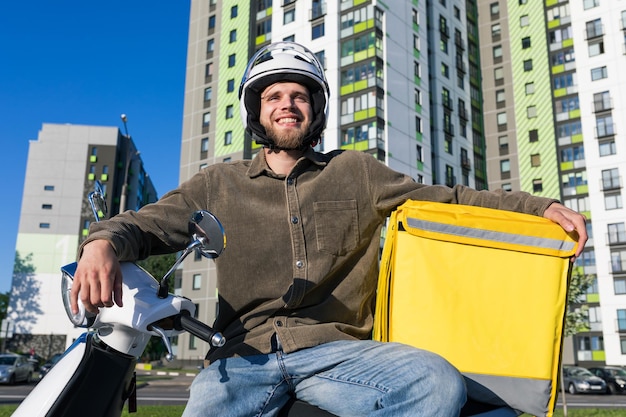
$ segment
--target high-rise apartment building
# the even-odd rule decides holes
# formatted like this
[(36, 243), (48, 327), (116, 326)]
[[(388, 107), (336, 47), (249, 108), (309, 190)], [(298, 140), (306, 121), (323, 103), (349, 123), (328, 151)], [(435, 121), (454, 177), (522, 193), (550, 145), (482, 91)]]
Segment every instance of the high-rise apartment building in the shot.
[[(351, 149), (366, 152), (396, 170), (406, 173), (419, 182), (453, 185), (459, 183), (482, 189), (487, 185), (485, 145), (483, 130), (482, 94), (476, 1), (456, 2), (441, 0), (386, 2), (374, 0), (346, 0), (331, 2), (317, 0), (191, 1), (183, 125), (180, 180), (184, 181), (207, 165), (230, 160), (253, 157), (260, 148), (245, 136), (239, 116), (238, 88), (248, 60), (260, 47), (276, 41), (297, 41), (315, 53), (323, 64), (331, 92), (328, 125), (318, 150)], [(199, 319), (210, 324), (215, 319), (218, 293), (213, 265), (205, 259), (187, 259), (179, 291), (197, 303)], [(188, 335), (179, 337), (179, 358), (196, 359), (205, 356), (207, 345)]]
[[(62, 351), (85, 329), (75, 329), (68, 320), (62, 303), (60, 287), (61, 279), (60, 267), (75, 260), (78, 246), (87, 234), (90, 222), (94, 221), (92, 210), (87, 202), (87, 196), (94, 188), (95, 181), (100, 181), (106, 193), (110, 216), (119, 213), (121, 203), (125, 209), (136, 209), (157, 199), (156, 191), (150, 179), (144, 170), (140, 156), (131, 138), (121, 133), (118, 128), (64, 124), (43, 124), (37, 139), (30, 142), (16, 247), (22, 259), (29, 257), (35, 272), (14, 274), (7, 320), (3, 324), (3, 332), (8, 329), (11, 336), (5, 347), (10, 350), (27, 352), (31, 349), (45, 357)], [(124, 187), (128, 195), (122, 197)]]
[(584, 299), (575, 307), (586, 314), (588, 331), (576, 334), (565, 349), (563, 362), (588, 366), (600, 364), (626, 365), (626, 217), (621, 198), (623, 184), (620, 173), (626, 169), (625, 148), (619, 139), (626, 128), (618, 115), (623, 107), (621, 99), (626, 92), (625, 79), (619, 68), (625, 61), (626, 5), (608, 0), (560, 1), (501, 0), (481, 3), (479, 8), (483, 70), (489, 187), (521, 190), (548, 197), (559, 198), (567, 206), (588, 216), (588, 232), (591, 238), (583, 254), (576, 262), (574, 272), (595, 278)]

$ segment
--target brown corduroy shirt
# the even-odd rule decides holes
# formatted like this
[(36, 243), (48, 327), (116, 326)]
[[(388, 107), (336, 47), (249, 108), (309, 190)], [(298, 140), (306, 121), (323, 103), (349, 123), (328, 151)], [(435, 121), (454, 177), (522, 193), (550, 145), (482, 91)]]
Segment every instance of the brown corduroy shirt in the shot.
[(188, 221), (192, 212), (201, 209), (209, 210), (223, 223), (227, 238), (227, 248), (215, 262), (218, 274), (219, 314), (213, 326), (227, 338), (226, 346), (210, 351), (207, 357), (211, 361), (224, 357), (272, 352), (272, 335), (277, 336), (284, 351), (289, 352), (336, 340), (369, 338), (372, 329), (378, 269), (381, 226), (392, 210), (409, 199), (473, 205), (541, 215), (554, 200), (536, 197), (520, 192), (478, 191), (462, 186), (449, 187), (417, 184), (409, 177), (391, 170), (368, 154), (355, 151), (337, 151), (323, 154), (308, 150), (288, 176), (276, 175), (267, 165), (263, 152), (250, 161), (237, 161), (209, 166), (155, 203), (144, 207), (137, 212), (126, 212), (106, 221), (92, 224), (88, 241), (105, 238), (112, 244), (120, 260), (132, 261), (156, 254), (181, 250), (189, 243)]

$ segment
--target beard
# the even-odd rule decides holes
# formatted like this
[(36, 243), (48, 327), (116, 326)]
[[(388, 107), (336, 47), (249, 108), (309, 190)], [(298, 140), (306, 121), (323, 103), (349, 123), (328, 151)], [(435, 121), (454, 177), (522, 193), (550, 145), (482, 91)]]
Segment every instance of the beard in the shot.
[(274, 129), (274, 125), (265, 126), (266, 134), (269, 139), (279, 148), (286, 149), (300, 149), (307, 134), (308, 134), (310, 124), (308, 121), (302, 123), (300, 127), (296, 129), (289, 129), (285, 130), (279, 129)]

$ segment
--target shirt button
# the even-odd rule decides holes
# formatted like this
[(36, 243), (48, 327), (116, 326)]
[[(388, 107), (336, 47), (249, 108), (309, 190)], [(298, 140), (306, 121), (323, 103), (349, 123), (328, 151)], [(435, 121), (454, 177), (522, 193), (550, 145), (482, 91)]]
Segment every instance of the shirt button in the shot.
[(279, 319), (276, 323), (277, 327), (281, 327), (283, 326), (283, 322), (280, 320)]
[(294, 181), (293, 178), (288, 178), (287, 180), (287, 184), (289, 185), (293, 185)]
[(302, 268), (304, 266), (304, 262), (300, 260), (296, 262), (296, 267), (298, 268)]
[(293, 224), (297, 224), (299, 220), (297, 216), (293, 216), (291, 219), (291, 221)]

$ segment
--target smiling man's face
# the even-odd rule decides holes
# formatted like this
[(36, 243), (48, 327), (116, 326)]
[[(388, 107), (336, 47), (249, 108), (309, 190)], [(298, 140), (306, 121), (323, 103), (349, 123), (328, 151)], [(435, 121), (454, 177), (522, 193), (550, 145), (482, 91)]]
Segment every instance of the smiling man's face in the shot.
[(268, 86), (261, 95), (260, 117), (259, 122), (265, 129), (268, 136), (279, 148), (290, 149), (296, 149), (300, 147), (303, 139), (308, 132), (313, 116), (310, 94), (305, 86), (292, 82), (280, 82)]

